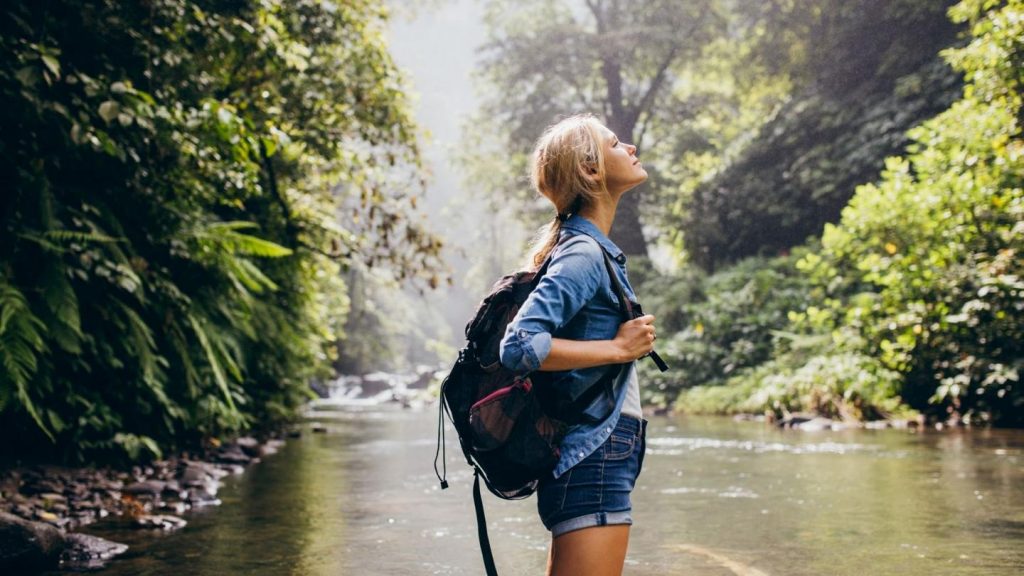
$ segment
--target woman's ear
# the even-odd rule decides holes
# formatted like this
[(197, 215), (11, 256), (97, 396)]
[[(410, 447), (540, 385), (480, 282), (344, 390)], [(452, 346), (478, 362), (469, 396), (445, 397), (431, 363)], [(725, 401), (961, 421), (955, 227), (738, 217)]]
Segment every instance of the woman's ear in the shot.
[(584, 163), (580, 165), (580, 172), (583, 177), (596, 182), (598, 179), (598, 171), (596, 166), (592, 164), (588, 163)]

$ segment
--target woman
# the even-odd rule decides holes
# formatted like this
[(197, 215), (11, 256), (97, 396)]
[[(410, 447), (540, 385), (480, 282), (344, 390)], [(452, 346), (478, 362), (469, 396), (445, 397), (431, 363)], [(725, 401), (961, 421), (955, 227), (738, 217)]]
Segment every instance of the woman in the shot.
[(602, 250), (613, 260), (612, 269), (630, 300), (636, 300), (625, 273), (625, 255), (608, 237), (620, 198), (648, 178), (636, 155), (636, 147), (619, 141), (616, 135), (590, 115), (568, 117), (548, 128), (538, 141), (533, 154), (532, 179), (535, 188), (553, 204), (558, 215), (537, 243), (530, 262), (538, 268), (550, 254), (552, 259), (547, 272), (509, 325), (501, 345), (501, 361), (508, 369), (524, 371), (552, 371), (551, 385), (555, 390), (580, 391), (598, 381), (611, 370), (617, 370), (613, 386), (584, 410), (588, 422), (570, 427), (562, 443), (560, 459), (550, 478), (543, 479), (538, 488), (538, 512), (553, 536), (548, 559), (548, 575), (618, 575), (622, 573), (632, 521), (630, 496), (643, 461), (645, 422), (642, 417), (634, 361), (652, 351), (655, 337), (654, 316), (648, 315), (624, 322)]

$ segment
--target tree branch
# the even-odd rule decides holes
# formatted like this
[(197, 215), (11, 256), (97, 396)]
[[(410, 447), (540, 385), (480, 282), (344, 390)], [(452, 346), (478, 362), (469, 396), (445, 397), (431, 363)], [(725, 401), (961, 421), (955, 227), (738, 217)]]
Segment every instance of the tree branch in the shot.
[(638, 103), (627, 112), (631, 124), (635, 125), (639, 120), (640, 116), (650, 107), (657, 92), (663, 84), (667, 74), (667, 70), (675, 59), (680, 47), (679, 43), (675, 43), (660, 65), (655, 76)]
[[(675, 59), (681, 46), (680, 42), (674, 42), (671, 49), (659, 66), (656, 74), (648, 88), (637, 104), (629, 111), (630, 121), (634, 124), (639, 123), (641, 115), (648, 110), (665, 80), (668, 70)], [(680, 38), (688, 38), (698, 30), (707, 16), (707, 10), (701, 12), (699, 16), (688, 30), (676, 36)]]
[(599, 32), (602, 32), (604, 27), (604, 23), (600, 8), (597, 3), (592, 0), (585, 0), (587, 6), (595, 17), (595, 21)]

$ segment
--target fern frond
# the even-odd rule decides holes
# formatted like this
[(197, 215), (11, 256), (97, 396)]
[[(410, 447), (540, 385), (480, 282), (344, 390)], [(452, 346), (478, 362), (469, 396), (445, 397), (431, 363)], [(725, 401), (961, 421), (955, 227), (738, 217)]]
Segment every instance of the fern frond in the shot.
[(44, 422), (29, 394), (28, 386), (38, 367), (38, 359), (47, 349), (43, 338), (46, 333), (46, 325), (33, 314), (23, 293), (0, 276), (0, 369), (0, 387), (8, 388), (7, 397), (11, 395), (10, 387), (13, 385), (14, 396), (40, 429), (54, 442), (54, 435)]
[(220, 389), (228, 406), (232, 411), (236, 410), (227, 379), (224, 373), (224, 369), (211, 343), (206, 330), (198, 319), (191, 313), (186, 316), (203, 350), (214, 377), (215, 382)]
[(235, 233), (232, 234), (235, 245), (236, 252), (243, 254), (269, 258), (274, 258), (287, 256), (293, 254), (292, 250), (270, 241), (253, 236)]
[(237, 221), (211, 223), (193, 232), (194, 238), (201, 243), (212, 243), (218, 248), (231, 254), (239, 254), (273, 258), (287, 256), (292, 254), (292, 250), (270, 241), (238, 232), (238, 230), (252, 229), (256, 227), (256, 223)]
[(67, 230), (49, 230), (43, 234), (46, 239), (56, 242), (106, 243), (123, 242), (125, 238), (116, 238), (102, 234), (86, 232), (79, 232)]
[(104, 234), (89, 232), (82, 232), (59, 229), (51, 229), (39, 234), (32, 232), (22, 232), (16, 235), (22, 239), (27, 240), (52, 253), (63, 253), (67, 251), (66, 245), (73, 242), (84, 243), (100, 243), (107, 244), (125, 241), (123, 238), (115, 238)]
[(49, 313), (49, 332), (60, 348), (69, 353), (76, 354), (81, 352), (80, 342), (84, 336), (81, 330), (80, 316), (77, 296), (65, 273), (63, 265), (55, 260), (45, 265), (43, 280), (43, 300)]
[(245, 278), (257, 288), (249, 288), (259, 293), (265, 288), (275, 291), (279, 289), (279, 286), (251, 261), (247, 259), (238, 259), (239, 268), (245, 274)]
[(186, 337), (182, 328), (176, 319), (171, 319), (167, 331), (169, 340), (177, 355), (177, 360), (182, 368), (184, 375), (187, 397), (192, 400), (196, 399), (200, 393), (200, 378), (197, 370), (193, 362)]
[(161, 366), (166, 364), (166, 360), (156, 352), (157, 348), (151, 329), (133, 308), (122, 302), (117, 301), (119, 309), (127, 320), (128, 324), (131, 345), (138, 361), (141, 374), (141, 381), (157, 400), (166, 413), (175, 418), (183, 418), (183, 411), (167, 396), (164, 385), (164, 373)]
[(67, 248), (54, 243), (42, 236), (32, 233), (25, 232), (17, 234), (17, 237), (35, 244), (41, 248), (46, 252), (57, 254), (61, 254), (67, 252)]

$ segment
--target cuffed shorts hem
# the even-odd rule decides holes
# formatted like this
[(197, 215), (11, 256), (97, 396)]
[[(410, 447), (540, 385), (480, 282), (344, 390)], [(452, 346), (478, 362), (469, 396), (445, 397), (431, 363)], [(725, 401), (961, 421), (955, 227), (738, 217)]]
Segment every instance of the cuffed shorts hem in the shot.
[(564, 520), (553, 526), (550, 530), (553, 538), (569, 532), (586, 528), (611, 525), (633, 525), (631, 510), (624, 511), (608, 512), (598, 512)]

